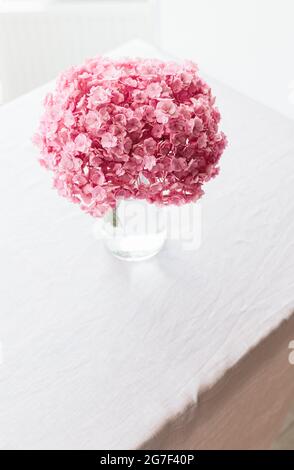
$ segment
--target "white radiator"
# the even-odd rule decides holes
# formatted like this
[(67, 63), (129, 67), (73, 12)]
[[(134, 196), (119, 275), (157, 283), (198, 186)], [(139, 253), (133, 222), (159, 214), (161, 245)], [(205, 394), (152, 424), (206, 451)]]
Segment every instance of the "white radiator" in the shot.
[(0, 78), (3, 101), (7, 101), (38, 86), (55, 77), (60, 71), (69, 66), (80, 62), (87, 58), (104, 52), (117, 46), (122, 42), (135, 38), (140, 38), (158, 44), (158, 17), (156, 1), (144, 0), (121, 0), (65, 1), (45, 2), (41, 0), (33, 3), (9, 1), (0, 6)]

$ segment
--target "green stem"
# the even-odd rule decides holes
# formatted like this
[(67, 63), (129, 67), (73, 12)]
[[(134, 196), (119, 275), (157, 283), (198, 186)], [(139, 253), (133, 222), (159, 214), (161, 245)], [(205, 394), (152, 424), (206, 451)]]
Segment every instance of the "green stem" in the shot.
[(112, 210), (112, 223), (113, 227), (117, 227), (117, 206), (115, 206)]

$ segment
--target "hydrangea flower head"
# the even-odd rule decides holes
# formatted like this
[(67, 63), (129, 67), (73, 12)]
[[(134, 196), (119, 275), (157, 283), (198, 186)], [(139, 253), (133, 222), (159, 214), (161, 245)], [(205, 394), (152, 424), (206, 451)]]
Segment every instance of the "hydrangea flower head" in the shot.
[(181, 204), (197, 201), (203, 194), (203, 185), (218, 173), (218, 163), (226, 144), (226, 137), (219, 130), (220, 113), (215, 106), (215, 101), (210, 88), (198, 75), (197, 67), (193, 62), (177, 63), (146, 59), (111, 60), (107, 58), (97, 57), (80, 66), (72, 68), (61, 75), (58, 79), (55, 92), (47, 95), (44, 103), (45, 111), (34, 139), (41, 151), (40, 163), (53, 172), (54, 185), (61, 195), (80, 205), (81, 209), (95, 217), (104, 215), (110, 208), (114, 208), (120, 198), (137, 198), (160, 204)]

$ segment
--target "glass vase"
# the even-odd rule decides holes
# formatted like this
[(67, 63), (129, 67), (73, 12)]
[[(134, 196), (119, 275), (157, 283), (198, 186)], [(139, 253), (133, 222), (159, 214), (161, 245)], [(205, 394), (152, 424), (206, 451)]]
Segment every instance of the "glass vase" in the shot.
[(145, 202), (147, 201), (141, 200), (128, 199), (119, 201), (115, 208), (111, 209), (104, 217), (102, 225), (102, 231), (105, 245), (110, 252), (117, 258), (129, 261), (136, 261), (145, 260), (152, 257), (158, 253), (163, 246), (166, 239), (166, 221), (164, 208)]

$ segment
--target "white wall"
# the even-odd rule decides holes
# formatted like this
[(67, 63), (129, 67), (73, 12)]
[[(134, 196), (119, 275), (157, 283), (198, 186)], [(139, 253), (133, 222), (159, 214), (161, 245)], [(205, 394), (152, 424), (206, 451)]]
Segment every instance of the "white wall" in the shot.
[[(162, 44), (165, 49), (170, 50), (173, 54), (193, 58), (204, 71), (224, 81), (239, 90), (254, 98), (263, 102), (289, 116), (294, 118), (294, 0), (161, 0), (162, 34)], [(293, 92), (291, 96), (291, 85)]]
[(152, 43), (156, 43), (158, 34), (157, 17), (153, 0), (95, 0), (91, 1), (79, 0), (56, 1), (36, 0), (32, 2), (26, 0), (20, 1), (8, 1), (1, 4), (0, 0), (0, 103), (2, 87), (3, 101), (8, 101), (54, 78), (62, 70), (74, 64), (82, 62), (87, 58), (103, 53), (125, 42), (138, 37)]

